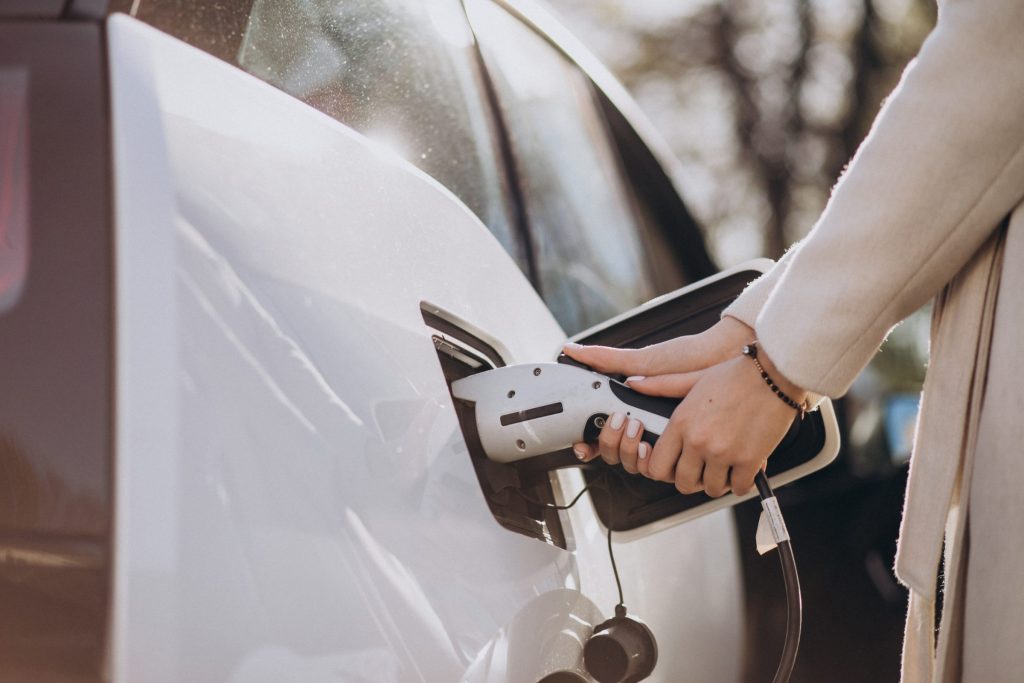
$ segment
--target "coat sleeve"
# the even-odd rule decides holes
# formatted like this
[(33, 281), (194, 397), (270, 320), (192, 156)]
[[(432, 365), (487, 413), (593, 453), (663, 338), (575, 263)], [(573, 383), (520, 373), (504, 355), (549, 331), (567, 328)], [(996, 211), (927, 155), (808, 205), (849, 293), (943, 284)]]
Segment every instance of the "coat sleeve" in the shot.
[(798, 244), (791, 247), (781, 259), (769, 270), (748, 285), (737, 299), (722, 311), (722, 317), (728, 316), (736, 318), (752, 328), (755, 327), (757, 318), (798, 248)]
[(871, 131), (835, 189), (827, 207), (808, 236), (725, 312), (748, 322), (758, 309), (754, 325), (761, 345), (785, 377), (808, 390), (834, 397), (844, 394), (895, 324), (929, 300), (956, 274), (1024, 194), (1024, 3), (1017, 0), (948, 0), (940, 5), (939, 22), (881, 111)]

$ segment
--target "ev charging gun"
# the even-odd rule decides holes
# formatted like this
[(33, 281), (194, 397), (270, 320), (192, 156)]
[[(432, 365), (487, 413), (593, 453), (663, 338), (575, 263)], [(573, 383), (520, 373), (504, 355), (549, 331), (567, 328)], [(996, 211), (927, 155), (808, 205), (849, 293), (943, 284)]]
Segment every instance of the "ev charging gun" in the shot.
[(647, 396), (634, 391), (621, 382), (593, 371), (572, 365), (555, 363), (540, 363), (507, 366), (479, 373), (453, 382), (451, 388), (454, 397), (475, 404), (478, 431), (482, 446), (489, 459), (503, 463), (511, 463), (569, 448), (574, 442), (595, 440), (610, 412), (620, 412), (640, 420), (645, 427), (644, 440), (652, 444), (664, 430), (678, 401)]
[(652, 444), (664, 430), (678, 401), (646, 396), (607, 376), (577, 366), (557, 363), (541, 363), (508, 366), (476, 374), (453, 382), (451, 388), (454, 397), (475, 404), (478, 431), (483, 449), (489, 458), (497, 462), (510, 463), (568, 448), (575, 442), (595, 440), (610, 412), (621, 412), (640, 420), (646, 428), (642, 438)]
[[(623, 383), (571, 361), (564, 363), (543, 363), (506, 366), (475, 374), (453, 382), (451, 388), (454, 398), (475, 404), (476, 424), (482, 448), (489, 459), (508, 464), (542, 456), (570, 448), (574, 442), (595, 442), (609, 414), (618, 412), (639, 420), (644, 426), (642, 440), (652, 445), (664, 431), (680, 399), (653, 397), (635, 391)], [(794, 434), (799, 424), (795, 423), (780, 446), (784, 447)], [(564, 467), (578, 463), (566, 461)]]

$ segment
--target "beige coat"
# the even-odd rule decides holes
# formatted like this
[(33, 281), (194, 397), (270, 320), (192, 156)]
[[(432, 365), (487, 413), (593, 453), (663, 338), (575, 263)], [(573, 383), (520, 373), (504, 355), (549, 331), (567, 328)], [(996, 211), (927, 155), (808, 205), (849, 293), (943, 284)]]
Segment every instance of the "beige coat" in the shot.
[[(1016, 209), (1024, 196), (1024, 3), (1019, 0), (939, 0), (939, 23), (887, 102), (811, 233), (725, 312), (755, 326), (761, 345), (785, 376), (810, 390), (833, 397), (844, 394), (893, 326), (932, 297), (936, 297), (931, 354), (918, 424), (895, 572), (911, 591), (903, 664), (903, 681), (1021, 681), (1024, 676), (1024, 296), (1024, 209)], [(944, 542), (947, 558), (943, 589), (945, 601), (937, 650), (934, 637), (936, 578)]]

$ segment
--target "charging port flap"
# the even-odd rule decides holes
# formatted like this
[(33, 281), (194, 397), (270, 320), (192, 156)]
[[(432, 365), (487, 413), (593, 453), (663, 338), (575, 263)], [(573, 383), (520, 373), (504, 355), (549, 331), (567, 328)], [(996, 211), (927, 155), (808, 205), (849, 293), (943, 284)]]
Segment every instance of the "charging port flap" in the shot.
[[(721, 313), (747, 286), (772, 264), (764, 259), (745, 264), (656, 299), (573, 337), (575, 342), (626, 348), (638, 348), (681, 336), (698, 333), (709, 328), (719, 320)], [(620, 532), (637, 531), (627, 536), (640, 537), (657, 530), (734, 504), (738, 500), (731, 493), (715, 500), (702, 493), (682, 495), (672, 485), (629, 474), (620, 467), (612, 467), (604, 486), (591, 488), (595, 510), (605, 526)], [(768, 461), (767, 473), (773, 486), (777, 487), (818, 470), (833, 461), (839, 450), (838, 426), (831, 404), (827, 399), (817, 411), (811, 412), (793, 428)], [(589, 484), (601, 475), (585, 470), (584, 475)]]

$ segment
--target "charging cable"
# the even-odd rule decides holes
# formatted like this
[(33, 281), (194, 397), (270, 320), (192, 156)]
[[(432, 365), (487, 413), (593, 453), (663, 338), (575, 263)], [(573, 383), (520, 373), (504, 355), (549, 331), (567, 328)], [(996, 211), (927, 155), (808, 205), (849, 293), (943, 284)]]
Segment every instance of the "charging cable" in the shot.
[[(600, 470), (600, 479), (590, 482), (580, 490), (568, 504), (562, 505), (542, 502), (518, 489), (513, 489), (519, 496), (532, 503), (545, 508), (561, 511), (565, 511), (575, 506), (586, 492), (594, 488), (602, 488), (608, 495), (612, 495), (607, 483), (607, 470)], [(619, 601), (617, 607), (625, 609), (622, 585), (614, 553), (612, 542), (612, 533), (614, 524), (610, 522), (607, 527), (607, 545), (609, 558), (617, 589)]]
[(782, 655), (774, 679), (774, 683), (788, 683), (793, 670), (798, 650), (802, 627), (802, 600), (798, 574), (791, 542), (777, 500), (764, 472), (760, 470), (755, 478), (755, 484), (761, 497), (763, 512), (763, 519), (767, 521), (779, 554), (785, 586), (787, 601), (787, 626)]

